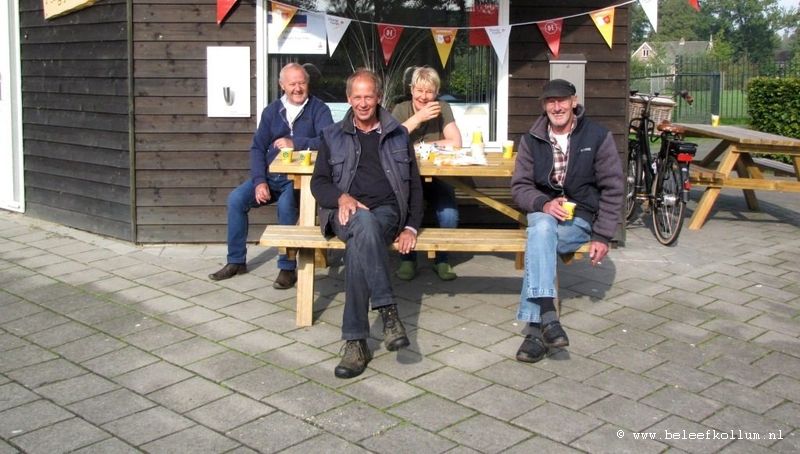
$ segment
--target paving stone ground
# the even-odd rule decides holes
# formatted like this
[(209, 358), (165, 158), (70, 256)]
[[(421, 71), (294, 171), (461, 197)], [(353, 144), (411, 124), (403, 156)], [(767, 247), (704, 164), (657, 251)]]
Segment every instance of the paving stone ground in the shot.
[(615, 249), (598, 269), (581, 262), (560, 268), (564, 321), (573, 345), (532, 366), (514, 360), (522, 326), (513, 320), (522, 278), (510, 255), (454, 254), (453, 261), (460, 278), (444, 284), (426, 266), (412, 283), (395, 282), (395, 292), (413, 345), (395, 354), (380, 346), (381, 324), (375, 317), (370, 345), (376, 355), (367, 371), (357, 379), (339, 380), (332, 373), (338, 361), (343, 294), (341, 255), (332, 257), (330, 268), (318, 270), (314, 327), (295, 328), (294, 292), (274, 290), (276, 251), (255, 246), (249, 249), (250, 274), (215, 283), (205, 277), (224, 263), (225, 245), (133, 245), (0, 210), (0, 453), (114, 453), (379, 452), (383, 453), (474, 452), (796, 452), (800, 451), (800, 198), (795, 194), (759, 193), (761, 212), (748, 212), (740, 192), (725, 191), (703, 230), (683, 232), (676, 247), (661, 247), (643, 222), (628, 227), (626, 247)]

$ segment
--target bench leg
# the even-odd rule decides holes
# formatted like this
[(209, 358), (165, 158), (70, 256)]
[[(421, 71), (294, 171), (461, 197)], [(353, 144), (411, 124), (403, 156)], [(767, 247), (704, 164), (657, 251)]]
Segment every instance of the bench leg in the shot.
[(296, 302), (296, 325), (299, 327), (311, 326), (313, 322), (313, 306), (314, 284), (315, 265), (314, 260), (314, 251), (310, 249), (299, 249), (297, 256), (297, 269), (298, 279), (296, 285), (297, 289)]

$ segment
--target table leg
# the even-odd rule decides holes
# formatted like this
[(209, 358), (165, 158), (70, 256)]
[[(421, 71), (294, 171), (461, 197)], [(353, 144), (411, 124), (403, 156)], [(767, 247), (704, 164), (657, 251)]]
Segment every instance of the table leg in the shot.
[[(315, 251), (310, 249), (299, 249), (297, 256), (297, 269), (298, 279), (296, 285), (297, 290), (296, 299), (296, 326), (311, 326), (313, 322), (313, 308), (315, 265)], [(299, 226), (316, 226), (316, 203), (311, 192), (311, 175), (301, 175), (300, 180), (300, 199)]]
[[(705, 222), (720, 192), (720, 188), (707, 187), (696, 208), (689, 222), (689, 230), (699, 230)], [(717, 171), (727, 178), (739, 158), (739, 153), (735, 146), (729, 145), (723, 156)]]
[[(757, 167), (749, 153), (740, 153), (740, 159), (736, 162), (737, 172), (740, 178), (765, 179), (760, 169)], [(743, 189), (743, 192), (748, 208), (753, 211), (759, 210), (759, 205), (754, 190), (750, 189)]]
[(296, 314), (296, 324), (298, 327), (311, 326), (313, 323), (313, 305), (314, 283), (315, 266), (314, 261), (314, 251), (310, 249), (299, 249), (297, 256), (297, 269), (298, 279), (296, 285), (297, 289)]

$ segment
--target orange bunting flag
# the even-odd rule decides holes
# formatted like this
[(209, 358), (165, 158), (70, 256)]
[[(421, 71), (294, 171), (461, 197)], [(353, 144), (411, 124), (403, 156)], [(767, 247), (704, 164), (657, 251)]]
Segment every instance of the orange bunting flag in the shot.
[(278, 27), (277, 31), (274, 36), (278, 36), (283, 32), (294, 16), (298, 8), (288, 5), (273, 1), (271, 4), (272, 5), (270, 19), (272, 25)]
[(594, 23), (609, 47), (612, 48), (613, 35), (614, 19), (615, 8), (612, 7), (590, 13)]
[(689, 4), (697, 11), (699, 12), (701, 8), (700, 7), (699, 0), (688, 0)]
[(456, 37), (457, 29), (453, 28), (432, 28), (431, 30), (433, 37), (443, 68), (445, 68)]
[(563, 27), (563, 19), (556, 19), (538, 23), (537, 25), (554, 57), (558, 57), (560, 48), (560, 40)]
[(217, 0), (216, 22), (220, 26), (238, 0)]
[(391, 58), (403, 31), (403, 27), (390, 24), (377, 24), (382, 49), (385, 63), (385, 65), (388, 65)]

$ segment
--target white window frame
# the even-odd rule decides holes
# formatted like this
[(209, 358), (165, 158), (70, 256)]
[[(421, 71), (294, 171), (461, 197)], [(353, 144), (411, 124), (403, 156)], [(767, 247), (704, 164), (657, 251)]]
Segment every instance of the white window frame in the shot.
[[(256, 121), (259, 121), (261, 112), (268, 103), (268, 86), (269, 80), (268, 67), (267, 28), (268, 0), (256, 0), (256, 110)], [(508, 74), (509, 66), (508, 45), (505, 56), (498, 63), (497, 100), (498, 98), (495, 130), (498, 141), (508, 136), (509, 88)], [(499, 25), (509, 25), (510, 15), (510, 0), (499, 0)]]
[(22, 126), (20, 48), (19, 37), (19, 9), (17, 0), (0, 0), (0, 14), (4, 15), (2, 26), (0, 30), (0, 46), (4, 46), (1, 58), (8, 61), (3, 62), (0, 84), (0, 94), (3, 98), (3, 102), (8, 102), (8, 118), (3, 120), (5, 124), (0, 124), (0, 132), (4, 137), (3, 146), (10, 146), (0, 157), (0, 164), (4, 169), (1, 184), (11, 186), (3, 188), (3, 195), (8, 188), (12, 197), (0, 197), (0, 208), (21, 212), (25, 211), (23, 153), (22, 144)]

